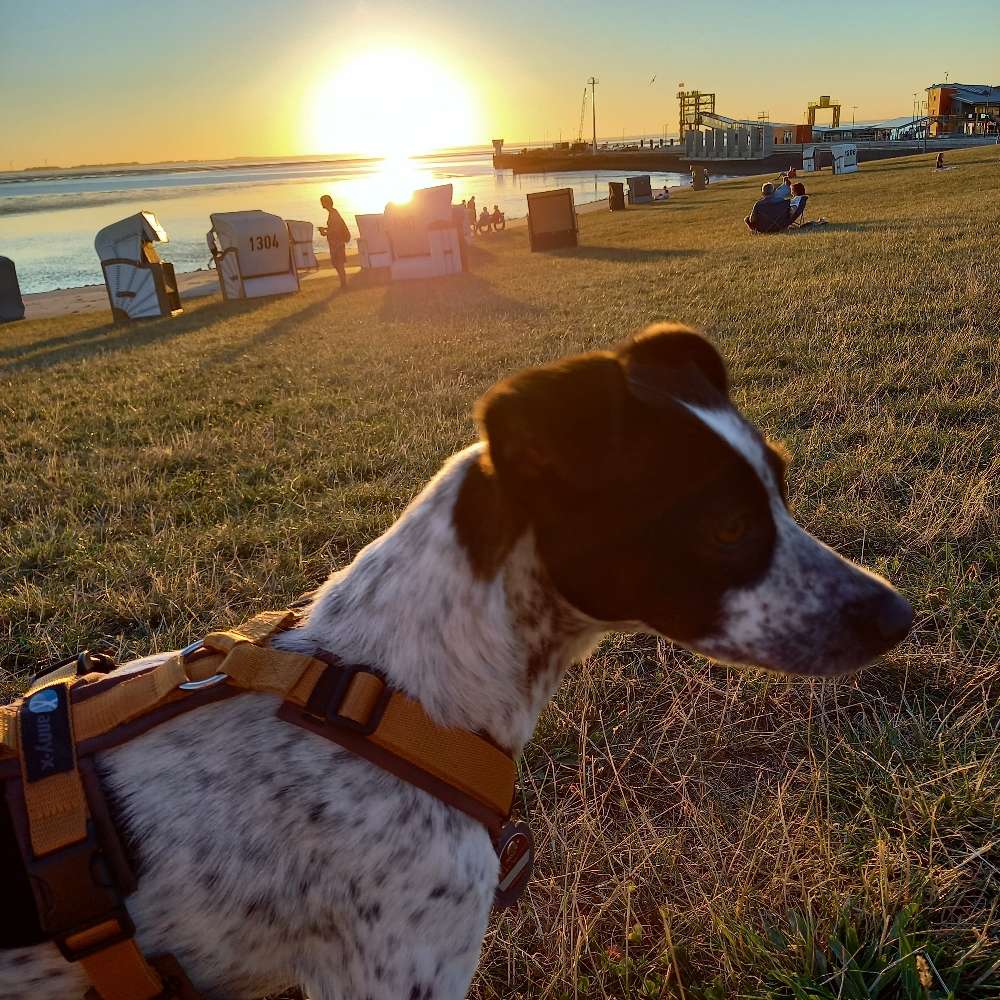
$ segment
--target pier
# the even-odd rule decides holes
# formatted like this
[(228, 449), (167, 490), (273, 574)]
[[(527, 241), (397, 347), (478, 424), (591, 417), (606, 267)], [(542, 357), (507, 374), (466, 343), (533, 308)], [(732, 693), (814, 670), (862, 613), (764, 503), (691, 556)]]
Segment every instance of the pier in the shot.
[[(595, 154), (590, 148), (577, 152), (556, 148), (527, 148), (514, 152), (494, 152), (493, 165), (495, 169), (511, 169), (515, 174), (569, 171), (688, 172), (692, 165), (706, 167), (713, 174), (752, 175), (802, 166), (802, 148), (808, 144), (817, 147), (817, 166), (821, 168), (830, 164), (829, 142), (780, 144), (765, 155), (738, 157), (707, 155), (698, 151), (690, 154), (680, 145), (626, 149), (599, 148)], [(971, 136), (910, 140), (857, 142), (859, 163), (912, 155), (916, 153), (966, 148), (986, 143), (993, 144), (997, 139)]]
[[(965, 134), (950, 127), (955, 124), (938, 115), (899, 120), (881, 125), (840, 125), (841, 104), (827, 95), (808, 103), (807, 124), (774, 123), (763, 116), (758, 120), (733, 119), (716, 112), (715, 93), (688, 90), (679, 92), (679, 140), (643, 139), (628, 147), (611, 142), (597, 143), (595, 117), (592, 142), (581, 141), (587, 92), (581, 109), (580, 132), (575, 143), (561, 142), (548, 147), (528, 147), (505, 153), (503, 139), (494, 139), (493, 167), (523, 173), (579, 171), (666, 172), (688, 172), (692, 166), (707, 168), (711, 174), (750, 175), (802, 166), (803, 148), (815, 147), (817, 169), (832, 163), (831, 145), (847, 142), (857, 146), (859, 162), (969, 147), (998, 141), (995, 133), (984, 127)], [(831, 127), (816, 126), (817, 111), (831, 112)], [(593, 114), (593, 77), (591, 81), (591, 109)]]

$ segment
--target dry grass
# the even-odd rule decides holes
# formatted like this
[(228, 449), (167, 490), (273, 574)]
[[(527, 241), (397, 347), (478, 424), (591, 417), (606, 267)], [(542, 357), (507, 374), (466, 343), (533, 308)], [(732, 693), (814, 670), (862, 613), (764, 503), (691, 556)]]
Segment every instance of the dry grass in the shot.
[(958, 169), (934, 175), (929, 157), (865, 166), (858, 176), (810, 180), (810, 210), (834, 221), (823, 230), (751, 239), (741, 228), (756, 180), (734, 182), (624, 215), (585, 216), (579, 251), (529, 256), (523, 229), (478, 242), (471, 276), (329, 294), (321, 283), (292, 298), (230, 306), (209, 300), (175, 320), (114, 329), (98, 314), (0, 328), (2, 489), (0, 500), (0, 643), (8, 685), (64, 651), (87, 645), (125, 657), (182, 644), (195, 634), (297, 596), (385, 528), (444, 457), (471, 439), (471, 401), (506, 370), (609, 342), (654, 319), (675, 318), (706, 328), (728, 357), (742, 408), (797, 455), (790, 486), (800, 519), (823, 539), (891, 576), (915, 603), (917, 623), (904, 647), (853, 683), (790, 682), (713, 667), (660, 641), (614, 637), (565, 683), (522, 764), (525, 803), (542, 850), (527, 905), (492, 924), (473, 997), (925, 997), (976, 997), (1000, 995), (998, 669), (1000, 588), (997, 313), (1000, 300), (997, 215), (1000, 151), (988, 147), (948, 156)]

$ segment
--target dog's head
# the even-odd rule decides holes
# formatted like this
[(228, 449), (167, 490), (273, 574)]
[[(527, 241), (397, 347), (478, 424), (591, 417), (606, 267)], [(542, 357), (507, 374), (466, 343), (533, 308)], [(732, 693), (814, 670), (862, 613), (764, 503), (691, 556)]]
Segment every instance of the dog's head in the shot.
[[(489, 450), (467, 477), (456, 510), (456, 527), (479, 574), (493, 574), (512, 538), (530, 526), (551, 581), (566, 600), (589, 616), (608, 623), (636, 622), (711, 657), (792, 673), (830, 675), (858, 668), (900, 642), (909, 630), (913, 613), (908, 603), (885, 581), (837, 555), (798, 526), (786, 506), (784, 453), (770, 443), (730, 404), (725, 364), (706, 339), (680, 326), (649, 327), (612, 352), (594, 352), (517, 374), (497, 385), (480, 400), (477, 414)], [(493, 522), (488, 534), (471, 522), (485, 517)]]

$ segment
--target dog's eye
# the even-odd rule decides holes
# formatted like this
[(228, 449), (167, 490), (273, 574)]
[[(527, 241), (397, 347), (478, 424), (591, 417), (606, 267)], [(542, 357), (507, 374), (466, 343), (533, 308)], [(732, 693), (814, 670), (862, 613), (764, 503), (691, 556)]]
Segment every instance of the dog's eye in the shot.
[(714, 540), (723, 545), (733, 545), (741, 541), (746, 535), (748, 528), (748, 521), (745, 514), (741, 512), (733, 512), (726, 514), (714, 527), (713, 532)]

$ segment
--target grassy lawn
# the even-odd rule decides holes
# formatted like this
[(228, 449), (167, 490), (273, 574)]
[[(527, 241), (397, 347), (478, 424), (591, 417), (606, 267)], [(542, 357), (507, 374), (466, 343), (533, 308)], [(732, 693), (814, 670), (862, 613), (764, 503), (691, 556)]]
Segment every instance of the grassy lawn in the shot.
[(721, 669), (653, 638), (614, 637), (566, 680), (522, 763), (522, 784), (541, 859), (527, 903), (492, 924), (472, 996), (479, 1000), (519, 997), (925, 997), (975, 997), (1000, 996), (1000, 617), (1000, 347), (1000, 147), (947, 154), (956, 169), (935, 175), (931, 155), (864, 166), (857, 176), (807, 178), (810, 214), (832, 220), (824, 229), (752, 238), (742, 224), (760, 179), (738, 180), (623, 214), (584, 215), (579, 250), (531, 256), (523, 227), (475, 242), (470, 275), (329, 294), (334, 283), (314, 282), (295, 297), (230, 305), (203, 299), (177, 319), (113, 328), (102, 313), (0, 326), (0, 680), (10, 688), (37, 666), (84, 645), (126, 658), (172, 646), (298, 596), (384, 530), (447, 455), (472, 440), (471, 402), (509, 370), (613, 342), (652, 319), (676, 319), (704, 328), (729, 360), (739, 406), (795, 454), (789, 484), (800, 521), (822, 539), (889, 576), (915, 604), (916, 628), (900, 650), (852, 682), (792, 681)]

